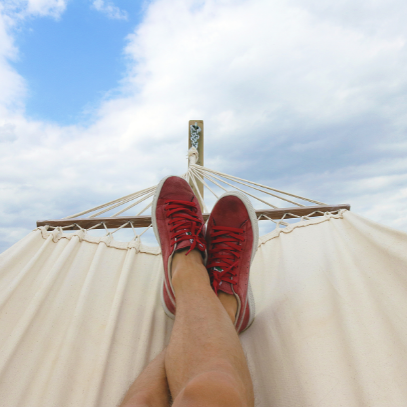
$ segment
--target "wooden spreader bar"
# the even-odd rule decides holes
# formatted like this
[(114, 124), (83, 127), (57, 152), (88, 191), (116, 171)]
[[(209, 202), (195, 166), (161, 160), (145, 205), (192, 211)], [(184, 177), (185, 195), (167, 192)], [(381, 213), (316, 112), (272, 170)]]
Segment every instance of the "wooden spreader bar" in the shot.
[[(37, 227), (49, 225), (55, 227), (64, 227), (72, 225), (72, 226), (64, 230), (70, 230), (77, 229), (77, 225), (84, 229), (88, 229), (92, 227), (95, 229), (103, 229), (105, 226), (109, 229), (115, 229), (128, 222), (132, 222), (134, 228), (143, 227), (148, 227), (151, 223), (151, 216), (118, 216), (116, 217), (80, 218), (76, 218), (52, 220), (37, 221)], [(292, 218), (299, 216), (321, 216), (320, 213), (311, 214), (314, 212), (332, 212), (342, 209), (350, 210), (350, 204), (340, 204), (338, 205), (324, 205), (270, 209), (256, 210), (256, 214), (258, 218), (262, 215), (264, 215), (272, 219), (280, 219), (286, 214), (285, 218)], [(203, 216), (206, 221), (209, 216), (209, 213), (204, 213)], [(129, 223), (124, 228), (132, 228)], [(292, 216), (289, 214), (296, 215), (296, 216)]]

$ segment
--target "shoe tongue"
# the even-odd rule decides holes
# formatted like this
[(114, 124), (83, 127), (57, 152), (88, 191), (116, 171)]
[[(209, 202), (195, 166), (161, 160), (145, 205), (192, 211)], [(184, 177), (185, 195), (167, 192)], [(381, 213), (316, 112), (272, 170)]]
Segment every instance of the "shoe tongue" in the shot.
[[(184, 239), (186, 240), (182, 240), (176, 243), (175, 251), (176, 251), (191, 247), (191, 246), (193, 243), (194, 239)], [(197, 239), (196, 249), (200, 250), (201, 252), (205, 250), (205, 248)], [(192, 235), (191, 232), (185, 232), (186, 235)]]
[[(220, 281), (218, 287), (218, 291), (222, 291), (228, 294), (234, 294), (232, 288), (232, 284), (228, 282), (224, 281)], [(216, 267), (212, 267), (213, 274), (214, 273), (218, 273), (223, 271), (224, 270), (220, 267), (214, 266)]]
[(176, 244), (175, 252), (176, 251), (181, 250), (187, 248), (189, 248), (191, 245), (193, 243), (188, 240), (184, 240)]

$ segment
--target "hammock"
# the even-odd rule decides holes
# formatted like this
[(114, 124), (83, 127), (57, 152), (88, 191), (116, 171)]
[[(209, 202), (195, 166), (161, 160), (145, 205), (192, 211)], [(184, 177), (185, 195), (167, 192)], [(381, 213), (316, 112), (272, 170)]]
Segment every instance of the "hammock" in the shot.
[[(382, 407), (407, 405), (407, 278), (406, 234), (381, 226), (345, 210), (298, 222), (261, 237), (251, 276), (257, 311), (254, 323), (241, 337), (253, 378), (257, 406), (289, 407), (312, 406)], [(56, 229), (51, 232), (41, 226), (0, 256), (0, 407), (116, 407), (132, 381), (169, 341), (173, 322), (162, 310), (159, 295), (162, 267), (159, 249), (145, 246), (139, 241), (117, 242), (110, 236), (99, 238), (88, 236), (81, 230), (68, 234)]]
[[(407, 405), (407, 311), (405, 304), (407, 294), (407, 235), (369, 221), (348, 211), (349, 205), (328, 205), (199, 166), (192, 161), (185, 176), (198, 192), (203, 185), (215, 195), (224, 187), (250, 188), (272, 197), (259, 199), (271, 209), (257, 210), (258, 218), (275, 221), (276, 229), (260, 238), (258, 250), (252, 267), (251, 280), (256, 303), (256, 317), (252, 327), (240, 336), (253, 378), (257, 406), (289, 407), (356, 406), (382, 407)], [(159, 290), (162, 276), (162, 262), (159, 248), (143, 245), (136, 226), (148, 226), (147, 199), (152, 198), (155, 186), (91, 209), (75, 214), (63, 220), (37, 222), (39, 227), (0, 256), (0, 407), (109, 407), (118, 405), (129, 386), (142, 370), (168, 343), (173, 322), (161, 309)], [(112, 235), (123, 227), (133, 228), (135, 236), (130, 242), (118, 242)], [(275, 209), (274, 198), (293, 205), (288, 209)], [(136, 215), (118, 216), (140, 204), (145, 205)], [(105, 227), (106, 236), (94, 237), (88, 230)], [(203, 210), (208, 211), (200, 194)]]

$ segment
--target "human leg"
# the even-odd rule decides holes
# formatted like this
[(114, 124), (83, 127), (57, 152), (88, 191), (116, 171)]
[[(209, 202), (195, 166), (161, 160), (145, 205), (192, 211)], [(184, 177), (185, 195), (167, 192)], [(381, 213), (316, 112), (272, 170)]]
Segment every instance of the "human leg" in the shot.
[[(249, 326), (254, 316), (254, 307), (247, 301), (248, 283), (248, 275), (254, 243), (250, 220), (246, 210), (243, 225), (241, 219), (237, 228), (218, 228), (211, 238), (211, 246), (215, 247), (211, 261), (217, 266), (223, 266), (222, 273), (211, 276), (216, 284), (212, 287), (227, 294), (218, 298), (211, 286), (211, 282), (203, 262), (203, 257), (197, 249), (205, 253), (206, 244), (202, 236), (203, 220), (197, 200), (188, 184), (178, 177), (167, 177), (161, 181), (157, 188), (152, 210), (154, 230), (161, 247), (164, 264), (164, 282), (162, 296), (164, 309), (169, 316), (176, 316), (172, 334), (165, 358), (165, 367), (170, 390), (176, 407), (220, 406), (253, 407), (253, 390), (248, 366), (236, 330), (240, 332)], [(240, 219), (240, 214), (232, 210), (233, 219)], [(230, 293), (236, 298), (235, 302), (229, 298)], [(232, 288), (224, 291), (229, 284)], [(235, 327), (232, 322), (236, 315)], [(232, 201), (232, 208), (237, 206)], [(220, 290), (219, 285), (225, 283)], [(236, 285), (239, 279), (242, 283)], [(246, 238), (242, 235), (247, 232)]]
[(175, 407), (192, 406), (253, 406), (253, 389), (247, 362), (235, 328), (228, 313), (217, 296), (212, 289), (207, 271), (202, 262), (202, 257), (197, 251), (193, 251), (186, 256), (184, 251), (174, 254), (172, 270), (172, 281), (176, 298), (176, 317), (170, 342), (166, 352), (165, 363), (168, 381)]
[(221, 291), (220, 290), (217, 294), (218, 298), (228, 314), (228, 315), (234, 325), (238, 305), (236, 299), (234, 295), (227, 294)]
[[(171, 396), (169, 389), (164, 365), (166, 348), (156, 358), (151, 361), (130, 387), (123, 399), (119, 407), (169, 407)], [(218, 297), (226, 311), (233, 324), (237, 307), (236, 299), (232, 296), (219, 291)], [(196, 394), (197, 398), (200, 395)]]
[(164, 364), (165, 356), (165, 348), (156, 358), (151, 361), (130, 387), (120, 405), (120, 407), (169, 407), (170, 403), (170, 394), (168, 386)]

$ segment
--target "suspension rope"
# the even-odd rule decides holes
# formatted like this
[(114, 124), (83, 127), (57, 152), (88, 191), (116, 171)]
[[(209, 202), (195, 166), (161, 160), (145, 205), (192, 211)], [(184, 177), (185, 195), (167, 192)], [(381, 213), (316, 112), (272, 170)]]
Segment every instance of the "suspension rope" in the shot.
[[(227, 179), (229, 179), (240, 184), (256, 190), (261, 192), (279, 199), (297, 206), (304, 207), (306, 206), (304, 205), (288, 199), (272, 193), (253, 186), (247, 183), (240, 181), (235, 180), (231, 177), (227, 177)], [(202, 172), (205, 173), (204, 169)]]
[(213, 174), (212, 173), (212, 177), (213, 177), (226, 184), (252, 197), (257, 200), (258, 200), (275, 209), (278, 209), (278, 207), (267, 202), (243, 190), (238, 187), (233, 185), (226, 181), (220, 178)]
[(138, 216), (140, 215), (145, 211), (152, 206), (152, 202), (150, 203), (139, 212), (135, 215)]
[(94, 211), (100, 209), (104, 208), (107, 206), (123, 201), (124, 204), (130, 200), (134, 199), (143, 194), (152, 188), (157, 187), (155, 186), (153, 187), (146, 188), (140, 191), (136, 192), (106, 203), (92, 208), (66, 217), (63, 219), (68, 219), (77, 217)]
[[(148, 191), (143, 191), (143, 193), (139, 193), (136, 197), (132, 198), (120, 203), (118, 203), (100, 211), (90, 216), (91, 218), (96, 217), (113, 209), (125, 204), (126, 203), (141, 196), (147, 195), (148, 196), (152, 192), (153, 194), (156, 187), (155, 186), (153, 187), (148, 188)], [(147, 198), (142, 198), (141, 200), (137, 201), (137, 203), (135, 205), (140, 202)]]
[(229, 191), (215, 181), (212, 177), (207, 174), (204, 176), (213, 183), (215, 184), (226, 192), (227, 192)]
[(126, 207), (113, 215), (111, 216), (117, 216), (126, 211), (137, 205), (147, 199), (151, 197), (155, 192), (155, 187), (153, 191), (152, 191), (148, 194), (139, 200)]
[(205, 167), (196, 165), (196, 164), (191, 165), (195, 167), (200, 167), (202, 170), (215, 174), (225, 177), (225, 178), (237, 180), (246, 182), (250, 184), (254, 185), (276, 192), (286, 195), (313, 203), (320, 205), (326, 205), (325, 203), (318, 201), (313, 200), (297, 195), (293, 194), (280, 190), (266, 186), (262, 184), (256, 183), (252, 181), (243, 179), (238, 177), (226, 174), (219, 171), (215, 171)]
[(191, 170), (191, 175), (192, 181), (195, 187), (196, 191), (198, 194), (199, 198), (203, 205), (203, 208), (205, 212), (208, 212), (208, 208), (207, 208), (203, 198), (199, 189), (196, 182), (194, 172), (193, 174)]
[(213, 191), (205, 181), (203, 177), (202, 178), (198, 171), (196, 171), (196, 169), (192, 167), (190, 167), (191, 170), (195, 175), (203, 184), (205, 186), (209, 189), (216, 198), (217, 199), (219, 199), (218, 195)]

